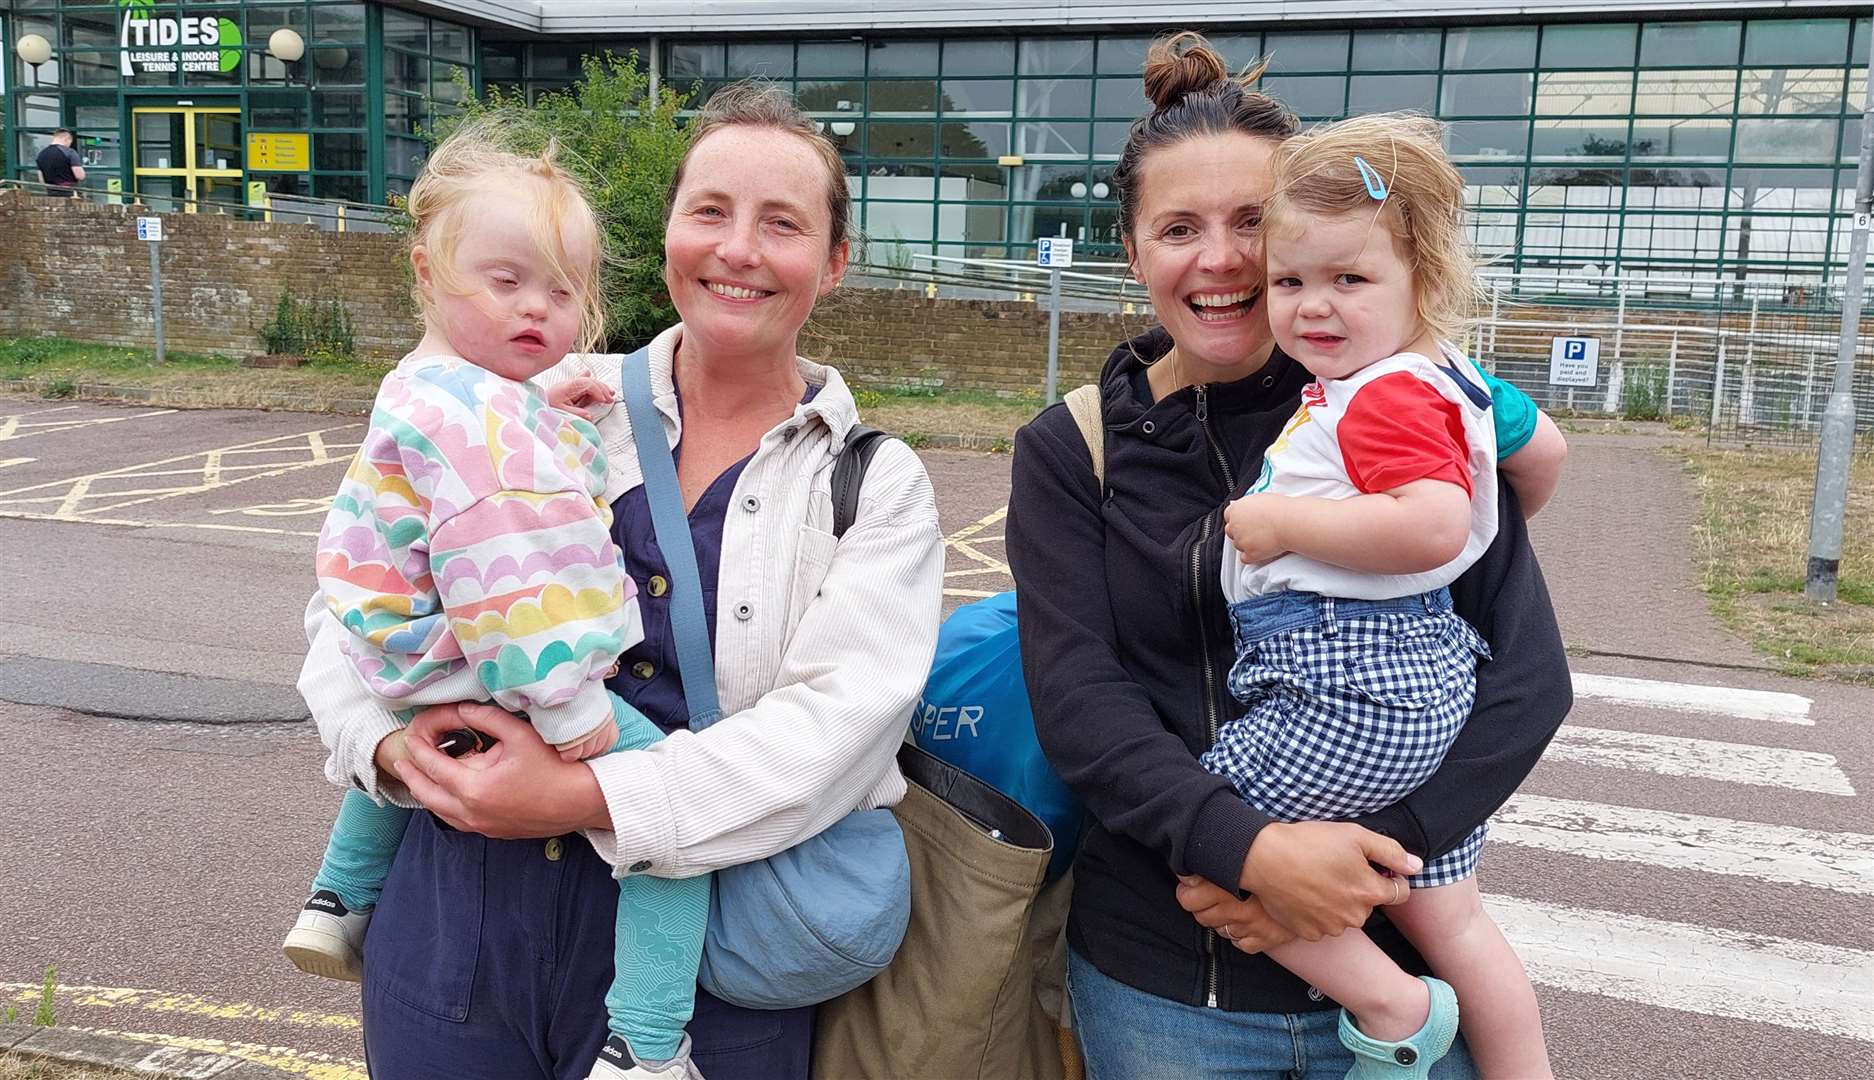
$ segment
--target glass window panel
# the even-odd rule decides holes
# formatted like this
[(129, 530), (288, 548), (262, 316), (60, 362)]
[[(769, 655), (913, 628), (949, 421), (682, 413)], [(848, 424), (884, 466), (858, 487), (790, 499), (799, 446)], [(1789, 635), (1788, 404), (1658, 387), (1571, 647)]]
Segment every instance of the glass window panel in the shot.
[(219, 70), (201, 71), (182, 71), (182, 81), (184, 85), (195, 86), (238, 86), (242, 78), (241, 68), (237, 65), (233, 70), (225, 72)]
[(386, 172), (392, 174), (413, 177), (418, 176), (425, 154), (425, 145), (421, 140), (391, 137), (386, 141)]
[(1262, 79), (1262, 88), (1304, 118), (1317, 119), (1339, 118), (1343, 112), (1347, 77), (1336, 75), (1332, 76), (1269, 76)]
[(68, 12), (63, 18), (64, 43), (66, 48), (93, 49), (113, 49), (119, 46), (119, 27), (109, 13)]
[(305, 37), (308, 32), (308, 8), (301, 5), (266, 7), (250, 6), (245, 9), (246, 27), (243, 40), (259, 45), (264, 44), (275, 30), (283, 28), (292, 28)]
[[(173, 72), (153, 72), (146, 68), (139, 68), (133, 76), (125, 80), (125, 84), (137, 86), (173, 86), (177, 79), (177, 74)], [(56, 65), (45, 65), (44, 68), (52, 68)]]
[(357, 47), (336, 46), (308, 50), (308, 56), (316, 85), (362, 85), (365, 81), (364, 49)]
[(1005, 167), (989, 163), (968, 163), (945, 161), (939, 163), (938, 174), (940, 178), (963, 178), (972, 182), (967, 197), (972, 199), (991, 198), (1001, 199), (1005, 197), (1007, 189)]
[(1530, 205), (1594, 208), (1619, 207), (1623, 188), (1623, 170), (1617, 168), (1533, 167), (1529, 172)]
[(864, 74), (865, 50), (862, 42), (848, 41), (829, 42), (803, 42), (799, 44), (797, 58), (798, 73), (801, 77), (860, 76)]
[(909, 115), (929, 116), (935, 114), (937, 105), (937, 84), (930, 80), (874, 80), (869, 83), (869, 95), (868, 112), (878, 116)]
[(1451, 30), (1446, 36), (1445, 67), (1449, 69), (1469, 69), (1533, 67), (1536, 59), (1536, 29), (1532, 27), (1482, 27)]
[(868, 73), (873, 76), (935, 76), (938, 72), (939, 42), (929, 40), (884, 39), (872, 41), (869, 48)]
[(331, 175), (315, 175), (313, 183), (314, 196), (319, 198), (361, 202), (365, 199), (366, 186), (363, 176)]
[(1086, 157), (1089, 150), (1090, 125), (1083, 121), (1078, 123), (1059, 121), (1044, 123), (1022, 123), (1016, 125), (1015, 153), (1028, 157)]
[(1439, 67), (1442, 36), (1439, 30), (1388, 30), (1358, 32), (1353, 37), (1352, 68), (1357, 71), (1435, 70)]
[(1747, 210), (1768, 211), (1806, 211), (1829, 212), (1834, 194), (1835, 172), (1831, 169), (1792, 169), (1734, 168), (1729, 183), (1731, 205)]
[(1852, 43), (1849, 51), (1850, 63), (1863, 63), (1869, 59), (1870, 32), (1870, 20), (1866, 18), (1855, 19)]
[(1093, 43), (1092, 38), (1044, 38), (1023, 38), (1020, 43), (1020, 73), (1025, 75), (1045, 76), (1092, 73)]
[(1541, 39), (1540, 64), (1543, 68), (1594, 68), (1632, 65), (1634, 61), (1636, 28), (1633, 24), (1613, 24), (1579, 25), (1560, 24), (1544, 27)]
[(428, 81), (429, 63), (427, 59), (408, 53), (394, 52), (384, 55), (384, 76), (386, 88), (422, 94), (428, 94)]
[(1438, 77), (1432, 74), (1410, 75), (1374, 75), (1354, 74), (1349, 81), (1349, 114), (1358, 114), (1405, 109), (1414, 109), (1429, 112), (1433, 111), (1438, 98)]
[[(1005, 239), (1006, 207), (999, 203), (991, 205), (942, 205), (938, 212), (938, 236), (940, 240), (999, 244)], [(947, 201), (964, 197), (975, 197), (985, 191), (1001, 191), (999, 187), (967, 178), (946, 178), (940, 181), (943, 198)], [(947, 254), (958, 254), (953, 248)]]
[(1117, 164), (1096, 162), (1091, 171), (1091, 189), (1089, 195), (1090, 199), (1116, 202), (1118, 196), (1116, 186), (1112, 180)]
[(1841, 122), (1840, 127), (1839, 155), (1841, 161), (1858, 161), (1859, 152), (1863, 136), (1861, 119)]
[(1116, 157), (1122, 154), (1127, 139), (1131, 130), (1131, 123), (1104, 122), (1093, 124), (1093, 143), (1092, 152), (1095, 157)]
[(289, 65), (263, 51), (253, 50), (247, 53), (248, 81), (251, 85), (305, 85), (308, 79), (306, 64), (297, 61)]
[(1310, 32), (1304, 33), (1278, 32), (1266, 35), (1263, 50), (1264, 54), (1270, 58), (1270, 70), (1284, 72), (1317, 71), (1337, 72), (1347, 70), (1349, 35), (1344, 32)]
[(1513, 120), (1492, 121), (1456, 121), (1447, 125), (1447, 146), (1452, 158), (1494, 158), (1511, 157), (1521, 160), (1527, 153), (1529, 125), (1527, 121)]
[(1467, 166), (1459, 170), (1465, 181), (1467, 204), (1471, 206), (1520, 206), (1524, 171), (1521, 167), (1485, 166)]
[(1505, 73), (1501, 74), (1453, 74), (1445, 76), (1441, 90), (1439, 116), (1477, 116), (1526, 114), (1530, 108), (1532, 75), (1528, 73)]
[(1771, 69), (1746, 69), (1741, 74), (1739, 112), (1746, 114), (1840, 114), (1843, 110), (1844, 69), (1797, 69), (1775, 68)]
[(481, 63), (484, 80), (518, 80), (522, 75), (522, 61), (525, 54), (525, 46), (515, 43), (484, 43), (481, 59)]
[(364, 136), (360, 134), (338, 134), (316, 133), (313, 138), (314, 168), (320, 170), (363, 170), (365, 163)]
[(1055, 237), (1062, 236), (1077, 240), (1088, 240), (1087, 225), (1088, 212), (1084, 205), (1031, 205), (1015, 204), (1011, 209), (1011, 240), (1028, 241), (1041, 236)]
[(1124, 37), (1101, 37), (1098, 47), (1098, 71), (1103, 74), (1120, 74), (1139, 75), (1143, 72), (1145, 56), (1153, 39), (1147, 36), (1128, 36)]
[(1633, 123), (1632, 154), (1634, 158), (1663, 158), (1723, 162), (1729, 157), (1731, 141), (1731, 122), (1724, 120), (1684, 119), (1677, 120), (1638, 118)]
[(1014, 96), (1014, 83), (1007, 80), (945, 80), (942, 85), (941, 107), (947, 115), (987, 115), (1006, 116), (1012, 113)]
[(465, 66), (438, 60), (431, 63), (431, 95), (436, 101), (444, 103), (460, 103), (473, 94), (469, 79), (469, 69)]
[[(1085, 163), (1075, 164), (1025, 166), (1013, 173), (1013, 198), (1022, 201), (1081, 201), (1086, 198), (1088, 187), (1088, 171)], [(1074, 185), (1079, 185), (1081, 190), (1079, 196), (1073, 193)]]
[(581, 58), (586, 53), (585, 46), (546, 42), (529, 45), (530, 61), (529, 74), (534, 78), (571, 78), (580, 73)]
[(423, 99), (415, 96), (386, 92), (384, 99), (386, 118), (386, 131), (391, 134), (416, 135), (427, 119), (427, 109)]
[(666, 54), (667, 74), (672, 81), (688, 82), (695, 79), (720, 77), (725, 74), (724, 50), (722, 45), (714, 43), (675, 43), (669, 46)]
[(1747, 119), (1738, 121), (1735, 156), (1737, 161), (1796, 162), (1829, 161), (1833, 155), (1830, 144), (1838, 125), (1837, 121), (1796, 118)]
[(1014, 72), (1015, 43), (1013, 39), (980, 39), (976, 40), (946, 40), (942, 46), (943, 73), (947, 76), (974, 75), (1008, 75)]
[(1149, 109), (1149, 103), (1144, 94), (1142, 78), (1106, 78), (1097, 80), (1094, 97), (1094, 115), (1105, 117), (1135, 117), (1143, 114)]
[(428, 52), (428, 23), (426, 19), (386, 7), (383, 11), (383, 41), (386, 46)]
[[(866, 125), (860, 122), (835, 118), (824, 121), (824, 133), (842, 155), (862, 153), (864, 147)], [(850, 163), (849, 172), (857, 168), (857, 163)]]
[(1648, 23), (1641, 29), (1640, 63), (1645, 66), (1732, 65), (1737, 64), (1742, 27), (1740, 22), (1698, 22)]
[(864, 104), (864, 83), (854, 80), (850, 81), (823, 81), (801, 82), (797, 84), (796, 93), (797, 101), (804, 110), (812, 112), (862, 113)]
[(1733, 111), (1737, 97), (1735, 70), (1706, 69), (1663, 72), (1643, 72), (1639, 74), (1634, 106), (1635, 115), (1708, 114), (1727, 114)]
[(1619, 161), (1625, 158), (1627, 151), (1628, 127), (1626, 119), (1540, 120), (1535, 122), (1531, 151), (1532, 157), (1541, 158), (1559, 157)]
[(1539, 116), (1626, 116), (1631, 112), (1634, 77), (1631, 72), (1580, 72), (1544, 73), (1538, 77), (1535, 112)]
[(944, 157), (967, 158), (996, 158), (1009, 153), (1009, 125), (1005, 122), (981, 123), (948, 123), (941, 126), (941, 152)]
[(1868, 83), (1868, 69), (1864, 67), (1850, 70), (1848, 76), (1847, 102), (1845, 111), (1858, 117), (1863, 111), (1867, 97)]
[(120, 72), (117, 50), (108, 52), (67, 50), (63, 55), (65, 84), (69, 86), (118, 86)]
[(443, 58), (464, 61), (470, 60), (469, 33), (468, 28), (437, 20), (432, 23), (432, 34), (431, 47), (432, 55)]
[(1845, 50), (1848, 44), (1850, 29), (1847, 19), (1762, 19), (1751, 21), (1746, 29), (1744, 64), (1750, 66), (1821, 64), (1842, 64), (1848, 62)]
[(329, 92), (313, 96), (314, 120), (316, 126), (324, 128), (361, 128), (366, 127), (365, 97), (363, 93)]
[(875, 158), (929, 158), (933, 156), (935, 126), (930, 124), (894, 123), (871, 123), (870, 128), (870, 154)]
[(258, 129), (304, 130), (307, 126), (307, 111), (308, 95), (303, 92), (249, 92), (247, 116), (250, 127)]
[[(317, 4), (312, 7), (315, 36), (322, 41), (362, 45), (365, 41), (365, 5), (352, 3), (335, 5)], [(391, 43), (389, 32), (390, 23), (387, 19), (386, 43)], [(414, 22), (421, 22), (411, 17), (405, 17)]]
[(1723, 170), (1674, 168), (1635, 168), (1630, 175), (1628, 183), (1628, 206), (1664, 209), (1717, 209), (1723, 206), (1725, 195)]
[(1026, 117), (1085, 117), (1091, 114), (1093, 80), (1070, 78), (1056, 79), (1024, 79), (1018, 83), (1018, 97), (1017, 114)]
[(758, 77), (790, 79), (794, 72), (793, 46), (791, 42), (762, 42), (732, 43), (727, 46), (726, 74), (735, 78)]
[(1262, 36), (1258, 34), (1217, 34), (1208, 36), (1212, 46), (1223, 56), (1228, 70), (1232, 72), (1240, 72), (1260, 59), (1264, 52)]

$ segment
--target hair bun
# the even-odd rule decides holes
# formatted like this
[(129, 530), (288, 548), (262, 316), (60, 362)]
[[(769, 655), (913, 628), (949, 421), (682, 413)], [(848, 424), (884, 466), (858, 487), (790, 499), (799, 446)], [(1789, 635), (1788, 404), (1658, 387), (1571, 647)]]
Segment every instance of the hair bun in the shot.
[(1145, 93), (1156, 109), (1165, 109), (1176, 104), (1189, 94), (1209, 88), (1228, 79), (1228, 70), (1222, 57), (1202, 35), (1193, 31), (1184, 31), (1172, 36), (1155, 41), (1148, 52), (1143, 73)]

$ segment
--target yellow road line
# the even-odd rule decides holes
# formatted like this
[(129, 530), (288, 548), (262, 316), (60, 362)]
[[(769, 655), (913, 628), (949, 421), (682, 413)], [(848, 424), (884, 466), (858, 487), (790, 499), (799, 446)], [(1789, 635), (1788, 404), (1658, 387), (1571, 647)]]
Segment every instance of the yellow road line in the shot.
[(316, 530), (290, 530), (265, 527), (202, 522), (162, 522), (101, 518), (66, 514), (24, 512), (0, 510), (0, 518), (103, 525), (127, 528), (170, 529), (194, 529), (217, 531), (312, 537), (316, 538), (320, 533)]
[[(325, 1014), (295, 1009), (262, 1006), (249, 1003), (224, 1001), (191, 993), (135, 988), (71, 985), (57, 988), (60, 1004), (84, 1008), (112, 1008), (137, 1009), (212, 1019), (253, 1021), (307, 1027), (355, 1030), (361, 1025), (357, 1016), (348, 1014)], [(13, 1001), (20, 1004), (35, 1004), (42, 989), (38, 983), (0, 982), (0, 991), (10, 992)]]
[(86, 427), (172, 414), (178, 411), (173, 409), (158, 410), (133, 415), (73, 420), (58, 420), (35, 423), (23, 423), (24, 418), (76, 407), (69, 406), (58, 409), (50, 409), (32, 413), (0, 416), (0, 441), (11, 441)]

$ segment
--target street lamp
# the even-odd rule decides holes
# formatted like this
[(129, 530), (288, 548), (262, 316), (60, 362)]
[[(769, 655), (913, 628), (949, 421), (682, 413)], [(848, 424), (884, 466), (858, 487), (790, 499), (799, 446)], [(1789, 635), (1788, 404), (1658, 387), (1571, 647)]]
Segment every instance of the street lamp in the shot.
[(306, 46), (303, 37), (296, 31), (290, 28), (283, 27), (273, 31), (268, 40), (267, 52), (276, 58), (286, 63), (292, 63), (300, 60), (304, 55)]
[(19, 38), (14, 49), (19, 58), (33, 70), (33, 80), (35, 88), (40, 84), (39, 67), (50, 60), (52, 53), (51, 43), (44, 37), (37, 34), (28, 34)]

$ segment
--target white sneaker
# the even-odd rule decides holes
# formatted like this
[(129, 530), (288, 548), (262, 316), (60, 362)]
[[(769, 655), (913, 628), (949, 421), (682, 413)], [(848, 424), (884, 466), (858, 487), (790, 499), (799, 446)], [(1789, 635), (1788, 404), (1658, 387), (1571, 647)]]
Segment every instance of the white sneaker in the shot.
[(675, 1056), (653, 1068), (639, 1062), (624, 1038), (615, 1034), (609, 1036), (586, 1080), (705, 1080), (691, 1060), (691, 1039), (686, 1032), (682, 1037)]
[(363, 943), (371, 911), (350, 912), (335, 893), (329, 890), (319, 890), (309, 898), (283, 943), (283, 953), (299, 970), (335, 980), (357, 982), (361, 980)]

